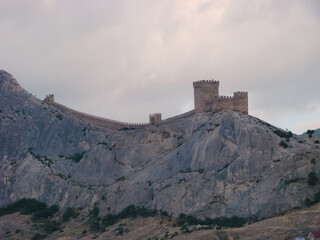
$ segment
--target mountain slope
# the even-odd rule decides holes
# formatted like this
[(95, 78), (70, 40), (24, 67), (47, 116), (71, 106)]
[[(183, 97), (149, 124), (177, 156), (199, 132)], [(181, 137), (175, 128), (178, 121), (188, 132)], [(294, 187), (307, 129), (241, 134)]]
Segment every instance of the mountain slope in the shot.
[[(310, 231), (318, 229), (320, 222), (320, 203), (306, 209), (293, 210), (283, 215), (268, 219), (239, 228), (227, 228), (219, 230), (215, 230), (206, 226), (200, 226), (208, 229), (199, 229), (199, 226), (188, 226), (189, 232), (182, 231), (181, 227), (177, 226), (177, 219), (157, 216), (144, 218), (140, 217), (133, 219), (124, 219), (116, 224), (107, 227), (106, 231), (101, 233), (90, 233), (89, 228), (85, 221), (81, 221), (83, 214), (80, 214), (77, 218), (67, 222), (63, 222), (60, 227), (63, 231), (58, 230), (51, 234), (46, 235), (45, 239), (61, 240), (90, 239), (124, 239), (128, 240), (147, 239), (168, 239), (183, 240), (187, 239), (204, 240), (219, 240), (223, 239), (228, 240), (232, 240), (236, 239), (243, 240), (270, 239), (293, 239), (296, 237), (307, 237)], [(37, 234), (41, 230), (35, 230), (30, 216), (15, 213), (13, 214), (0, 217), (0, 239), (15, 239), (19, 240), (30, 239)], [(119, 234), (121, 228), (123, 229), (123, 233)]]
[[(320, 129), (315, 129), (313, 135), (314, 138), (320, 138)], [(310, 136), (305, 132), (304, 133), (299, 136), (307, 137)]]
[[(192, 214), (198, 217), (240, 216), (247, 217), (255, 215), (259, 218), (270, 217), (293, 208), (305, 205), (306, 198), (313, 199), (314, 195), (320, 188), (317, 184), (313, 185), (308, 184), (309, 173), (314, 172), (319, 177), (319, 147), (313, 141), (297, 136), (287, 136), (288, 140), (280, 136), (288, 134), (254, 117), (231, 111), (225, 111), (214, 114), (210, 113), (198, 114), (190, 117), (137, 130), (126, 130), (120, 131), (98, 127), (79, 120), (34, 97), (21, 88), (15, 79), (4, 71), (0, 72), (0, 205), (5, 205), (23, 197), (40, 199), (50, 205), (57, 204), (63, 209), (70, 206), (83, 207), (92, 207), (95, 203), (100, 209), (101, 214), (120, 211), (131, 204), (166, 211), (176, 216), (180, 213)], [(310, 159), (315, 159), (314, 165)]]

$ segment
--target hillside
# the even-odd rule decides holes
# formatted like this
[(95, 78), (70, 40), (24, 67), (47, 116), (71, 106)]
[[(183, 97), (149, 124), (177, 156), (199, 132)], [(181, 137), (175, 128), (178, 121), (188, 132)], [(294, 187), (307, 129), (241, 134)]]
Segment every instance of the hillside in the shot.
[(4, 71), (0, 72), (0, 206), (4, 206), (22, 198), (34, 198), (52, 205), (56, 204), (63, 210), (69, 207), (80, 207), (91, 210), (95, 204), (99, 208), (100, 214), (117, 213), (131, 205), (164, 211), (175, 217), (182, 213), (202, 218), (230, 217), (235, 216), (247, 218), (252, 217), (259, 219), (272, 217), (291, 209), (306, 206), (320, 190), (317, 179), (320, 175), (319, 160), (319, 145), (308, 139), (288, 133), (252, 116), (232, 111), (225, 111), (217, 113), (203, 113), (139, 129), (122, 129), (118, 130), (103, 128), (87, 123), (36, 98), (24, 90), (12, 76)]
[[(320, 129), (315, 129), (313, 135), (314, 138), (320, 138)], [(305, 132), (302, 134), (301, 135), (301, 136), (306, 137), (310, 136)]]
[[(294, 239), (294, 237), (303, 237), (307, 238), (308, 233), (312, 230), (318, 229), (320, 224), (320, 203), (307, 209), (295, 210), (289, 212), (283, 215), (268, 219), (239, 228), (229, 228), (217, 230), (211, 229), (202, 229), (197, 226), (189, 226), (189, 232), (181, 231), (181, 227), (175, 226), (178, 219), (157, 216), (144, 218), (140, 217), (133, 219), (125, 219), (107, 228), (105, 232), (91, 233), (88, 226), (83, 219), (83, 214), (81, 214), (75, 219), (62, 223), (59, 230), (51, 234), (46, 236), (46, 239), (59, 240), (73, 240), (80, 239), (84, 240), (91, 239), (124, 239), (128, 240), (147, 239), (169, 239), (182, 240), (186, 239), (195, 240), (235, 240), (278, 239)], [(23, 215), (17, 213), (0, 217), (0, 238), (13, 239), (19, 240), (30, 239), (40, 232), (38, 229), (34, 229), (30, 216)], [(123, 233), (119, 232), (123, 228)], [(204, 228), (209, 226), (200, 226)]]

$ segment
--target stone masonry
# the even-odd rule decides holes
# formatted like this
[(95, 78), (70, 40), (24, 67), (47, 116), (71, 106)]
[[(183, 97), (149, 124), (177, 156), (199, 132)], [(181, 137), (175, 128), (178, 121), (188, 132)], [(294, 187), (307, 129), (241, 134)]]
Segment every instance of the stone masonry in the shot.
[(206, 112), (219, 112), (223, 110), (232, 110), (243, 113), (248, 114), (248, 92), (235, 92), (232, 97), (226, 96), (219, 96), (219, 81), (209, 80), (203, 80), (201, 81), (197, 81), (193, 83), (194, 91), (195, 114)]
[(78, 118), (82, 120), (99, 126), (104, 127), (115, 129), (132, 128), (142, 128), (146, 126), (160, 124), (160, 123), (172, 121), (190, 116), (196, 114), (204, 112), (219, 112), (225, 110), (231, 110), (243, 113), (248, 114), (248, 92), (234, 92), (233, 96), (219, 96), (219, 81), (209, 80), (202, 80), (200, 81), (193, 82), (194, 92), (194, 102), (195, 106), (194, 110), (166, 119), (162, 120), (161, 113), (149, 114), (149, 123), (130, 123), (122, 122), (110, 119), (98, 117), (77, 111), (59, 104), (54, 101), (54, 95), (52, 94), (47, 95), (44, 101), (49, 104), (57, 108), (66, 113), (72, 114), (73, 116)]

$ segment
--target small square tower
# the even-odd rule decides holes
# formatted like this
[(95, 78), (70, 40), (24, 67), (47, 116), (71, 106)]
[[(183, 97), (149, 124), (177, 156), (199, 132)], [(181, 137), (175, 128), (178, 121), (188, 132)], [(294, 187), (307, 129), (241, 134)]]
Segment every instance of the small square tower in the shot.
[(161, 113), (156, 113), (152, 114), (149, 114), (149, 124), (152, 125), (158, 124), (162, 121), (162, 117)]
[(50, 94), (45, 96), (47, 97), (43, 100), (49, 104), (54, 103), (54, 94)]

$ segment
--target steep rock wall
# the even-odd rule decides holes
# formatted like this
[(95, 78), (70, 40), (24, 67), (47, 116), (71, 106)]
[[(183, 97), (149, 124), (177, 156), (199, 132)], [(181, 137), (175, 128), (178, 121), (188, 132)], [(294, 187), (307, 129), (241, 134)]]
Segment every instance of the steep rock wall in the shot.
[[(250, 216), (269, 217), (296, 207), (304, 206), (306, 198), (313, 199), (314, 194), (320, 190), (319, 185), (311, 186), (307, 184), (308, 174), (313, 171), (319, 176), (319, 146), (312, 141), (295, 135), (287, 141), (273, 132), (278, 129), (249, 115), (231, 111), (224, 111), (216, 114), (208, 113), (199, 114), (154, 126), (147, 126), (142, 129), (119, 131), (100, 127), (81, 121), (33, 97), (16, 84), (14, 79), (0, 71), (0, 207), (24, 197), (37, 199), (65, 208), (71, 206), (91, 207), (97, 203), (103, 215), (110, 211), (118, 212), (131, 204), (167, 211), (175, 215), (182, 213), (192, 214), (199, 217), (240, 216)], [(280, 146), (281, 140), (287, 144), (288, 148)], [(315, 158), (315, 165), (309, 161)]]

